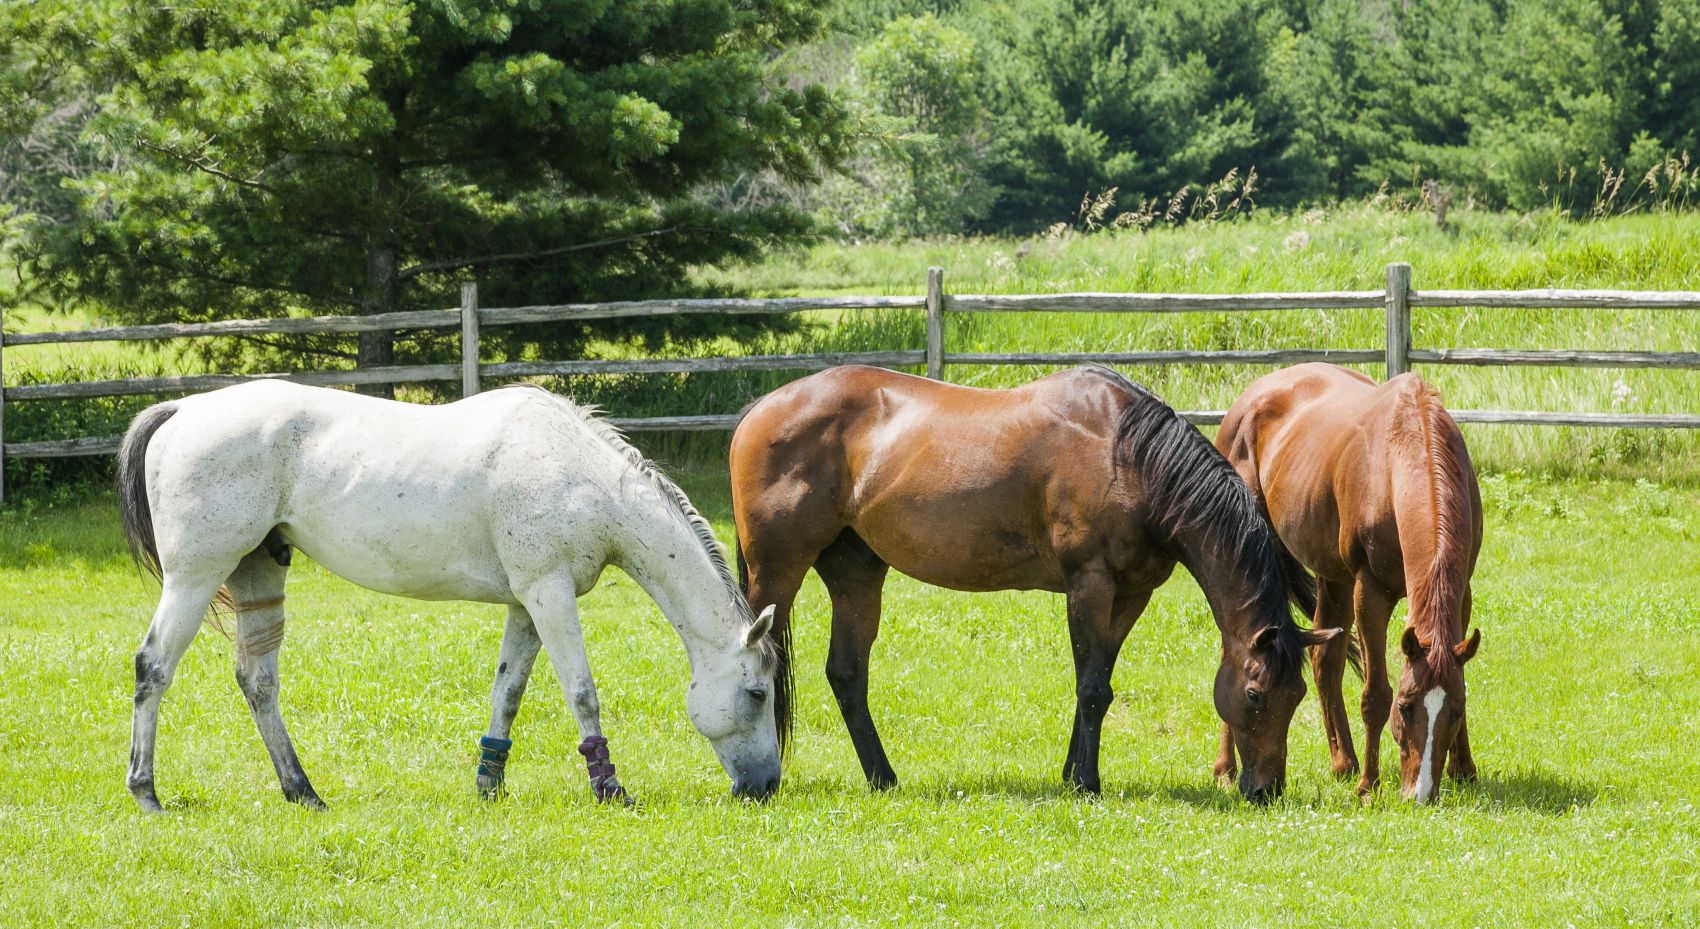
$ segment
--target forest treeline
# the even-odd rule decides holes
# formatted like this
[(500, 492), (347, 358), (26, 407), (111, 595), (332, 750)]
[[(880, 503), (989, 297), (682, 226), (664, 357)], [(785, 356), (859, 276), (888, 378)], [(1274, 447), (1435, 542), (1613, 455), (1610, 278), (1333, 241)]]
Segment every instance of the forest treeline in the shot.
[(1074, 220), (1082, 200), (1116, 190), (1117, 203), (1100, 220), (1144, 225), (1214, 194), (1212, 209), (1297, 205), (1371, 196), (1384, 189), (1414, 197), (1432, 180), (1438, 195), (1493, 208), (1587, 210), (1685, 203), (1694, 182), (1688, 156), (1700, 152), (1700, 0), (1096, 0), (846, 0), (831, 11), (827, 36), (789, 55), (788, 68), (836, 89), (857, 116), (865, 137), (846, 174), (792, 195), (846, 235), (876, 237), (1035, 229)]

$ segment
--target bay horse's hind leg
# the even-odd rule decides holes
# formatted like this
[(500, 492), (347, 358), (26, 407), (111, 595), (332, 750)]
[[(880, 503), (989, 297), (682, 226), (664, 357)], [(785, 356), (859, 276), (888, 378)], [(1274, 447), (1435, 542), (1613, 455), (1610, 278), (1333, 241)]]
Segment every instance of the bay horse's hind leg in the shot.
[(847, 529), (817, 559), (815, 566), (831, 597), (833, 614), (826, 674), (869, 785), (875, 789), (889, 789), (898, 782), (874, 724), (867, 701), (870, 652), (879, 631), (883, 582), (889, 568), (854, 531)]
[(1077, 701), (1074, 732), (1064, 766), (1064, 780), (1086, 793), (1100, 793), (1099, 760), (1102, 721), (1114, 697), (1110, 679), (1122, 644), (1149, 599), (1150, 591), (1118, 596), (1113, 578), (1102, 569), (1078, 572), (1067, 580), (1067, 611), (1077, 682)]
[(1338, 778), (1348, 778), (1358, 774), (1360, 766), (1355, 750), (1343, 696), (1343, 680), (1348, 651), (1347, 635), (1351, 634), (1353, 607), (1351, 586), (1324, 581), (1319, 584), (1317, 608), (1312, 627), (1318, 632), (1328, 629), (1343, 629), (1345, 634), (1312, 649), (1312, 669), (1317, 688), (1323, 727), (1330, 751), (1332, 772)]
[(236, 657), (236, 677), (287, 800), (317, 810), (326, 809), (305, 774), (284, 724), (279, 705), (280, 683), (278, 663), (285, 628), (284, 591), (287, 570), (272, 551), (263, 546), (246, 556), (226, 583), (237, 614)]
[(523, 607), (513, 606), (509, 609), (491, 694), (491, 719), (487, 735), (481, 739), (481, 759), (476, 780), (479, 793), (486, 797), (494, 797), (502, 791), (508, 754), (511, 747), (511, 730), (541, 645), (534, 621)]
[(131, 751), (126, 780), (127, 787), (145, 812), (161, 812), (154, 781), (154, 759), (160, 701), (171, 683), (180, 660), (200, 627), (206, 613), (226, 574), (223, 570), (199, 574), (169, 573), (163, 579), (161, 597), (143, 642), (135, 657), (135, 686)]

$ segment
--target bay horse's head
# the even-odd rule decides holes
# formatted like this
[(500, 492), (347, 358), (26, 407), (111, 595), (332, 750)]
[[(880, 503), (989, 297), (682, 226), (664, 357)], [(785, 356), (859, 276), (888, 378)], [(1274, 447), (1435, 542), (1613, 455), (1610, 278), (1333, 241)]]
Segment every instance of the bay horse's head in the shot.
[(694, 726), (711, 743), (717, 757), (732, 782), (735, 796), (762, 800), (778, 789), (781, 773), (781, 755), (775, 714), (777, 657), (770, 633), (774, 619), (774, 607), (770, 604), (740, 636), (723, 646), (698, 649), (693, 656), (693, 676), (687, 698), (687, 711)]
[(1238, 787), (1242, 795), (1254, 803), (1265, 803), (1277, 797), (1284, 788), (1287, 741), (1291, 720), (1306, 691), (1302, 670), (1306, 648), (1330, 641), (1341, 629), (1305, 630), (1283, 617), (1283, 622), (1266, 625), (1245, 642), (1225, 648), (1215, 681), (1214, 696), (1216, 708), (1228, 729), (1240, 761)]
[(1479, 628), (1464, 642), (1453, 644), (1422, 640), (1414, 625), (1405, 627), (1400, 644), (1407, 659), (1395, 695), (1394, 709), (1390, 720), (1392, 733), (1399, 746), (1402, 796), (1418, 802), (1433, 802), (1438, 796), (1438, 783), (1447, 757), (1465, 719), (1465, 686), (1463, 667), (1476, 653), (1481, 639)]

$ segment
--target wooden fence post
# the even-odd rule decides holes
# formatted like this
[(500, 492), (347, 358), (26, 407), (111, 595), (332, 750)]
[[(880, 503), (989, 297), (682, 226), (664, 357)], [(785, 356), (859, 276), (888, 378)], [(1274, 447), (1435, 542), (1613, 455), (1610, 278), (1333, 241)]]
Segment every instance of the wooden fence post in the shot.
[(1385, 377), (1389, 380), (1410, 370), (1409, 356), (1412, 342), (1409, 298), (1413, 267), (1407, 263), (1392, 263), (1386, 267)]
[(926, 365), (928, 378), (942, 380), (943, 364), (943, 267), (934, 266), (928, 268), (927, 276)]
[(480, 328), (479, 323), (477, 285), (475, 281), (466, 281), (461, 284), (461, 339), (463, 398), (477, 394), (480, 389)]

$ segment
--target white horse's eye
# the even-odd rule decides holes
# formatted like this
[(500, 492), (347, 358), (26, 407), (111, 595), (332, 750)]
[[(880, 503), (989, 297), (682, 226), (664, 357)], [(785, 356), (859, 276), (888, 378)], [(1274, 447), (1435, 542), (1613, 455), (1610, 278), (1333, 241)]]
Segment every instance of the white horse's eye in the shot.
[(746, 691), (750, 698), (757, 703), (763, 703), (767, 698), (768, 694), (767, 690), (759, 688), (751, 688)]

